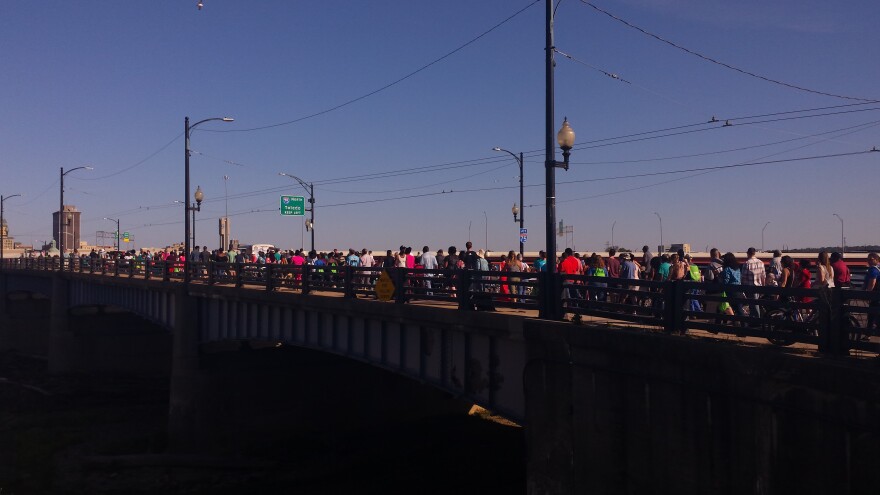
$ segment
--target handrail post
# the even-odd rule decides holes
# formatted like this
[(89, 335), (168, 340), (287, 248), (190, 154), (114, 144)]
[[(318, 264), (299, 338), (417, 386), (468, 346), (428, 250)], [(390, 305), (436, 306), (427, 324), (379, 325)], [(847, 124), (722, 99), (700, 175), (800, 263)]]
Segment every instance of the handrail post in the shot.
[(343, 266), (344, 286), (344, 297), (349, 298), (357, 298), (353, 284), (352, 266), (348, 265)]
[(215, 285), (215, 273), (216, 269), (214, 261), (209, 261), (208, 264), (208, 284), (212, 286)]
[(470, 288), (471, 286), (471, 270), (465, 269), (459, 269), (457, 270), (458, 277), (455, 279), (458, 303), (459, 310), (474, 310), (474, 306), (471, 300)]
[(310, 290), (310, 285), (312, 273), (312, 265), (306, 264), (301, 265), (302, 269), (301, 286), (301, 293), (304, 295), (309, 294)]
[(265, 284), (265, 291), (273, 291), (273, 271), (274, 263), (267, 263), (264, 265), (266, 269), (264, 278)]
[[(166, 260), (162, 262), (163, 277), (163, 281), (167, 281), (166, 282), (170, 281), (171, 274), (171, 270), (174, 268), (169, 268), (169, 262), (166, 258)], [(172, 267), (174, 262), (175, 261), (172, 261)]]
[(240, 289), (243, 285), (242, 273), (243, 269), (243, 263), (239, 262), (234, 263), (236, 267), (235, 274), (236, 272), (235, 283), (235, 287)]
[(144, 266), (145, 274), (144, 279), (146, 280), (150, 280), (152, 275), (152, 260), (144, 260)]
[(406, 268), (402, 267), (397, 267), (394, 272), (395, 291), (395, 304), (402, 304), (406, 302), (406, 293), (405, 280), (406, 282), (405, 272)]
[(682, 311), (681, 294), (683, 287), (683, 282), (676, 280), (664, 282), (662, 287), (664, 304), (663, 317), (663, 321), (664, 331), (670, 334), (682, 329), (681, 323), (683, 322)]
[(844, 331), (844, 319), (841, 288), (819, 288), (817, 300), (819, 304), (818, 308), (819, 336), (819, 352), (831, 354), (848, 354), (848, 333)]

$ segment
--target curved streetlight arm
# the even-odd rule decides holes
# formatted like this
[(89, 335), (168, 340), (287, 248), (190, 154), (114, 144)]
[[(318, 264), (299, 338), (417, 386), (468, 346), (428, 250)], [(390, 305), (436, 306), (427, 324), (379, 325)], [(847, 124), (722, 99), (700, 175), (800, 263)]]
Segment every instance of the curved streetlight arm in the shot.
[(5, 202), (5, 200), (7, 200), (16, 197), (20, 197), (23, 195), (19, 194), (15, 194), (15, 195), (6, 196), (4, 197), (0, 196), (0, 201)]
[(82, 169), (90, 170), (94, 170), (94, 167), (88, 166), (79, 166), (62, 173), (62, 176), (65, 176), (70, 173), (77, 170)]
[(514, 153), (508, 150), (500, 148), (501, 147), (495, 147), (494, 146), (493, 151), (500, 151), (505, 152), (509, 154), (519, 163), (519, 157)]
[(514, 204), (513, 210), (514, 220), (516, 223), (518, 214), (519, 214), (520, 238), (520, 255), (524, 255), (523, 231), (524, 227), (524, 211), (525, 207), (524, 200), (524, 191), (523, 187), (524, 175), (524, 161), (522, 152), (518, 155), (508, 150), (498, 147), (494, 147), (493, 150), (496, 151), (506, 152), (515, 159), (519, 166), (519, 201), (521, 208), (517, 209), (516, 204)]
[(204, 119), (193, 124), (188, 126), (188, 133), (186, 137), (189, 138), (194, 128), (201, 124), (206, 122), (213, 121), (233, 122), (235, 118), (227, 117), (216, 117)]
[(314, 229), (315, 209), (315, 201), (313, 184), (308, 184), (297, 176), (283, 172), (279, 172), (278, 175), (288, 177), (298, 182), (309, 195), (309, 202), (312, 207), (305, 210), (311, 212), (311, 217), (308, 221), (310, 225), (306, 226), (311, 233), (311, 251), (315, 251), (315, 233)]
[(298, 177), (291, 174), (288, 174), (283, 172), (279, 172), (278, 175), (283, 176), (285, 176), (293, 179), (296, 181), (303, 187), (305, 191), (311, 193), (310, 189), (309, 184), (304, 181)]

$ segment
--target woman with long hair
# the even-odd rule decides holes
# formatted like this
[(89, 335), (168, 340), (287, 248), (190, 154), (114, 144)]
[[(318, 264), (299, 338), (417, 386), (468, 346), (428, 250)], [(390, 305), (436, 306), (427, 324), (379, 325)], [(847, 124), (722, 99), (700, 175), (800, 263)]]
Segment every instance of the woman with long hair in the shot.
[(831, 266), (829, 254), (823, 250), (818, 254), (817, 261), (817, 287), (835, 288), (834, 279), (834, 273)]

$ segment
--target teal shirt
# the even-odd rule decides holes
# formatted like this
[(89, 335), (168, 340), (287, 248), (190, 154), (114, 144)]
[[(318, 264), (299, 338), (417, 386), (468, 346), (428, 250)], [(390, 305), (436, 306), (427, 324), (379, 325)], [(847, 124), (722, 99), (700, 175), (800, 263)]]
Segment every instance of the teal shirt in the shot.
[(671, 265), (667, 262), (664, 262), (659, 265), (658, 271), (661, 281), (669, 280), (669, 273)]

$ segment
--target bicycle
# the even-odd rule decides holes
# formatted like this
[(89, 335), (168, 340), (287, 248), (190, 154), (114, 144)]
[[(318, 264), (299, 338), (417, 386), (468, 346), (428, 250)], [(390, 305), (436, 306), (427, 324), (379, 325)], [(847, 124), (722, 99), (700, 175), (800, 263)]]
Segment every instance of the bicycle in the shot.
[[(819, 334), (818, 312), (804, 312), (799, 308), (790, 306), (785, 308), (778, 308), (766, 311), (764, 318), (769, 321), (764, 323), (765, 329), (776, 336), (768, 336), (767, 340), (776, 346), (789, 346), (799, 341), (792, 335), (801, 334), (817, 338)], [(845, 318), (850, 340), (857, 340), (861, 338), (861, 323), (851, 314), (847, 314)], [(773, 321), (783, 321), (789, 323), (785, 324), (773, 323)]]

